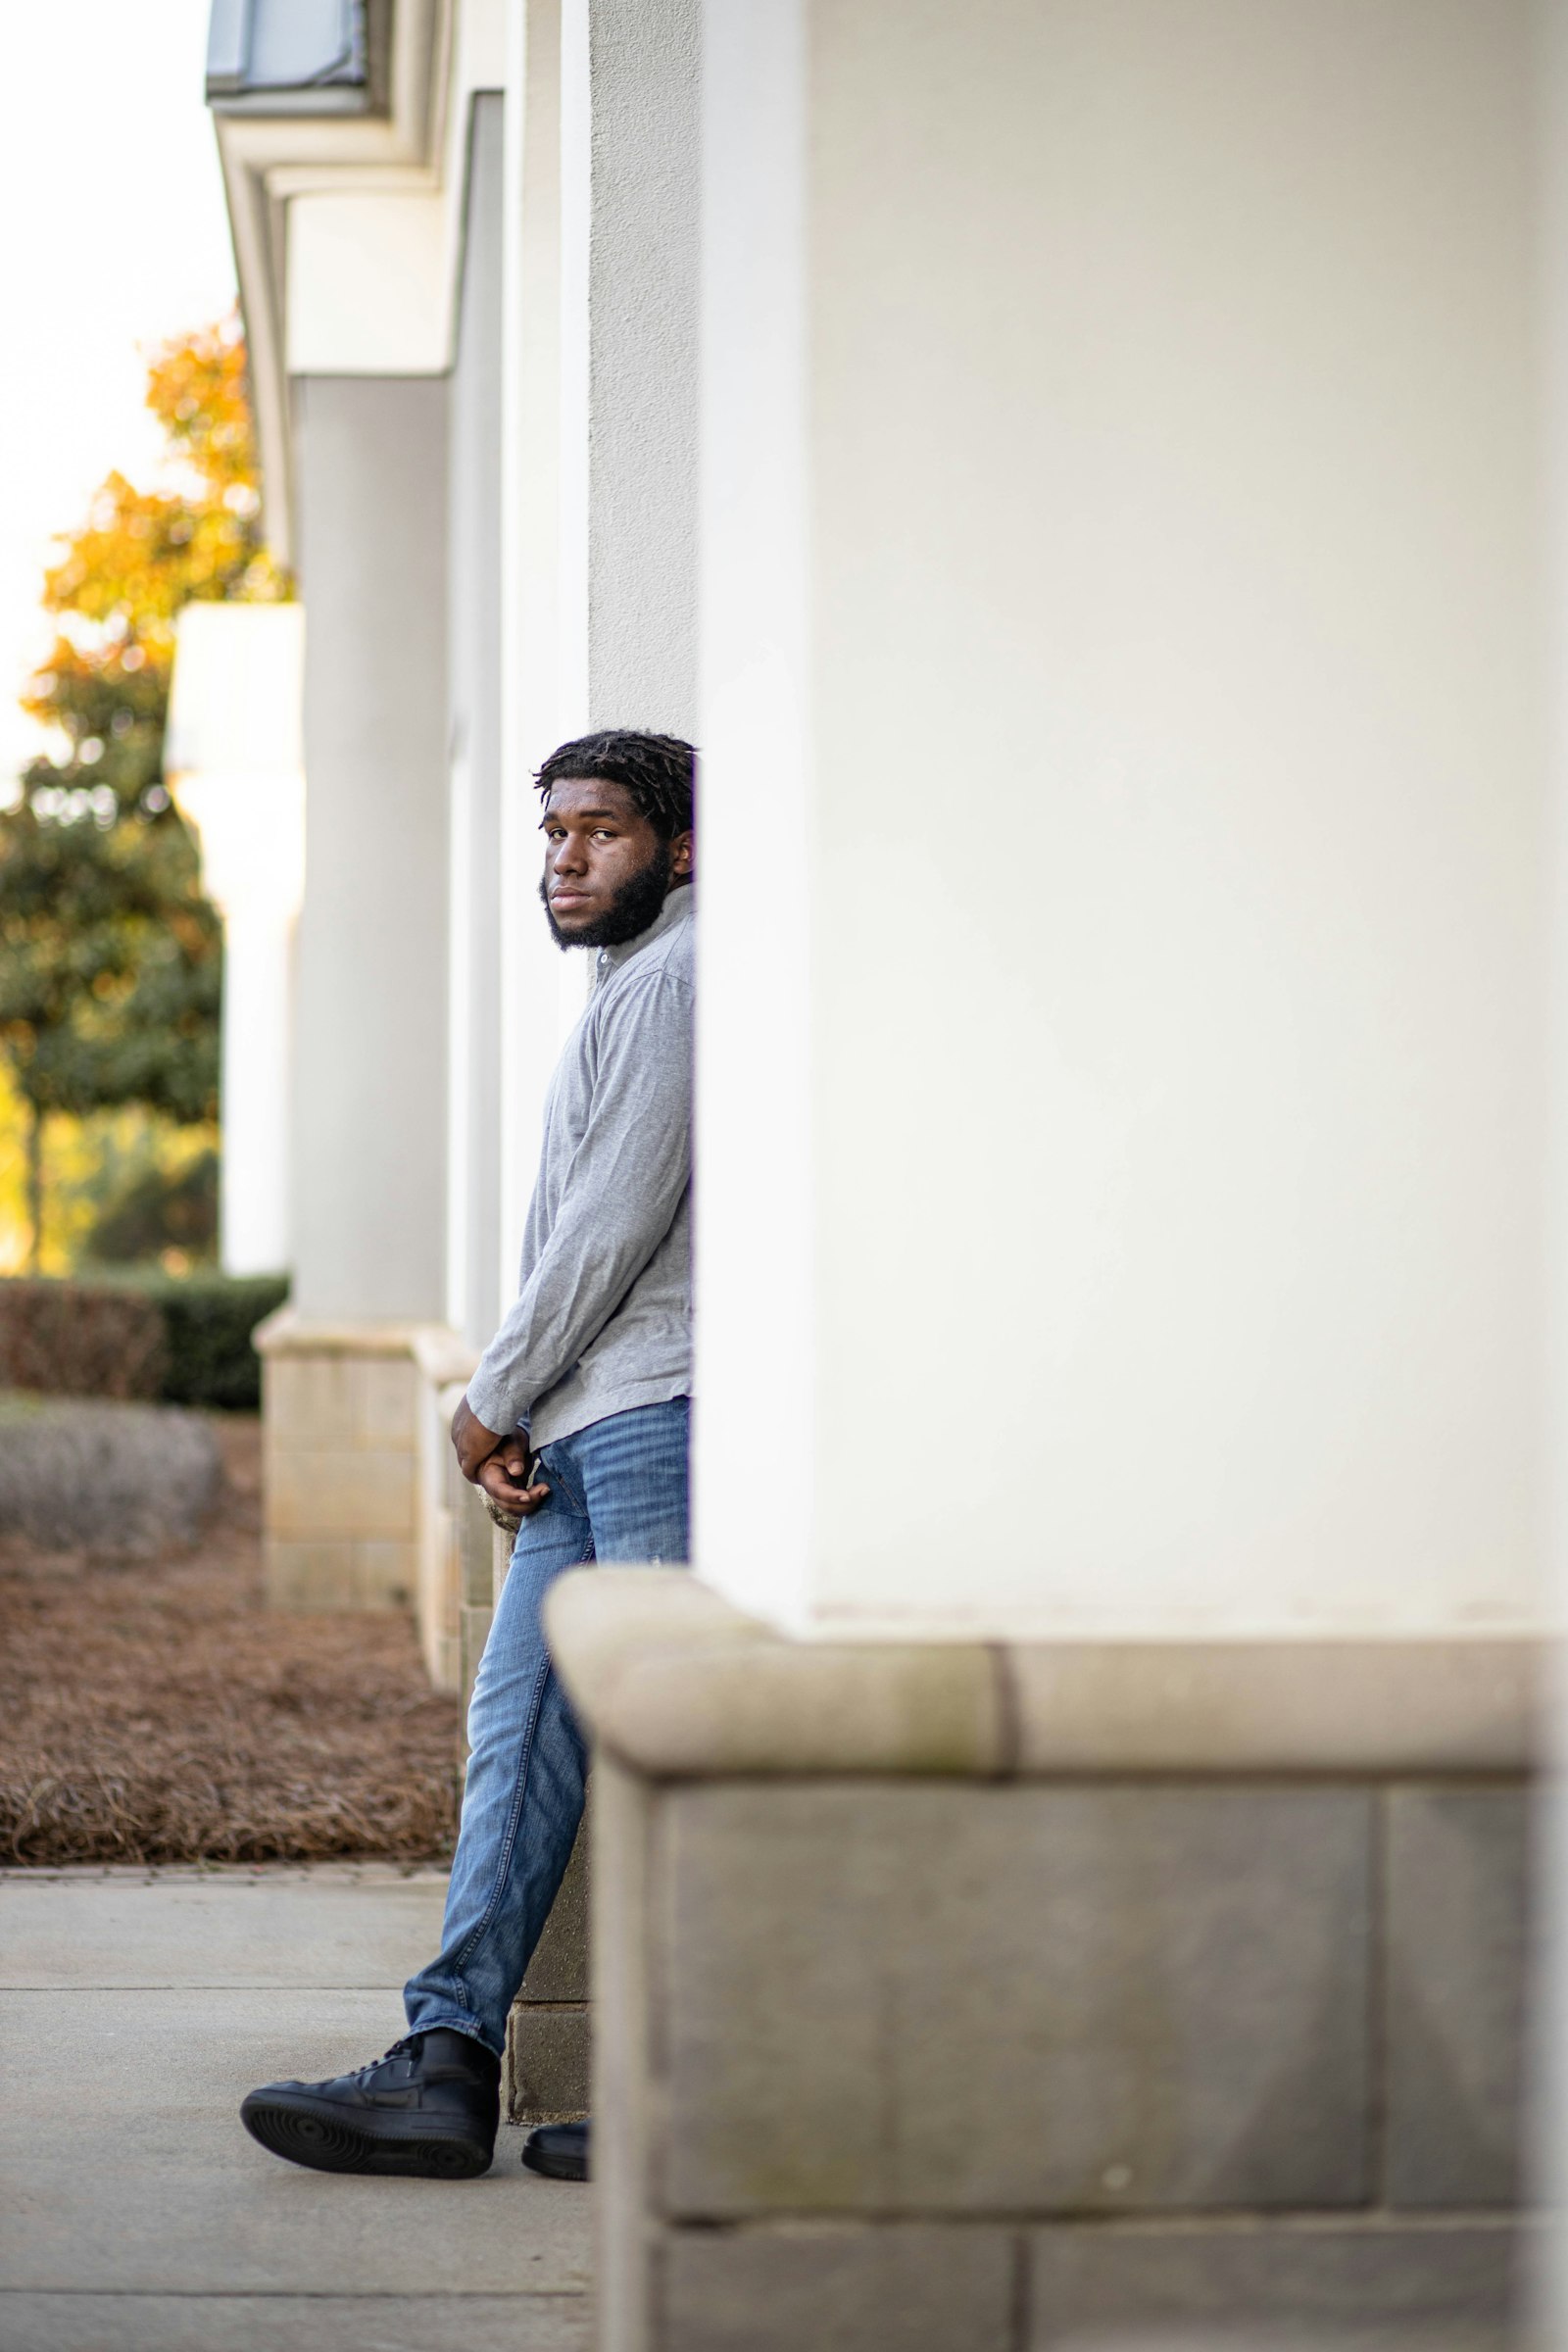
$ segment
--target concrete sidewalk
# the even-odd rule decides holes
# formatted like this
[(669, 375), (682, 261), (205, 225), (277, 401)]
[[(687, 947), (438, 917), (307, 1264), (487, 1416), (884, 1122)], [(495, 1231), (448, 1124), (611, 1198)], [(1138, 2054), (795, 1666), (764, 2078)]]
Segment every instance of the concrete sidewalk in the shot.
[(588, 2342), (589, 2193), (521, 2171), (521, 2131), (504, 2126), (491, 2173), (468, 2184), (336, 2178), (281, 2164), (249, 2139), (238, 2120), (239, 2099), (255, 2082), (284, 2075), (327, 2076), (376, 2056), (401, 2031), (400, 1985), (412, 1967), (436, 1946), (444, 1874), (373, 1865), (253, 1870), (0, 1872), (0, 2345), (4, 2352), (584, 2352)]

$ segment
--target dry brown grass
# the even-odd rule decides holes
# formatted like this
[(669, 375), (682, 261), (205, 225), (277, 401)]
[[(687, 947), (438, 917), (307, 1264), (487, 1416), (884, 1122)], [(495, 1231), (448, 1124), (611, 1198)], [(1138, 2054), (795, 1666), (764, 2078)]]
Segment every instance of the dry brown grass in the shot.
[(0, 1864), (256, 1862), (335, 1858), (437, 1859), (449, 1853), (456, 1808), (456, 1702), (430, 1692), (410, 1621), (400, 1612), (297, 1616), (269, 1613), (262, 1604), (259, 1534), (259, 1432), (254, 1421), (219, 1422), (228, 1485), (218, 1514), (198, 1545), (150, 1559), (38, 1550), (14, 1538), (0, 1541)]

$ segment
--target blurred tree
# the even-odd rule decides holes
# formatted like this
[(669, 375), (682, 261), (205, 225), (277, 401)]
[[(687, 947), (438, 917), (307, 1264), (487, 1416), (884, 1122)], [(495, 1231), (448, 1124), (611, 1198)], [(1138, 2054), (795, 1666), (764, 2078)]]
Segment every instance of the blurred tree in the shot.
[(193, 1262), (215, 1258), (219, 1228), (219, 1161), (216, 1152), (201, 1152), (174, 1174), (158, 1167), (142, 1173), (111, 1200), (96, 1217), (88, 1240), (87, 1253), (97, 1264), (132, 1263), (162, 1256), (172, 1250)]
[(134, 1101), (185, 1122), (212, 1119), (217, 1107), (220, 930), (216, 911), (201, 892), (194, 846), (176, 815), (129, 815), (108, 822), (38, 814), (26, 799), (0, 819), (0, 1041), (25, 1110), (30, 1263), (37, 1265), (42, 1232), (44, 1120), (52, 1111), (82, 1115)]
[(254, 443), (245, 385), (245, 350), (238, 320), (232, 318), (167, 345), (150, 366), (147, 400), (166, 435), (165, 479), (147, 491), (111, 472), (94, 497), (85, 522), (63, 538), (63, 558), (46, 574), (43, 604), (62, 623), (50, 658), (22, 698), (24, 710), (65, 737), (64, 758), (32, 761), (24, 780), (27, 791), (55, 795), (40, 813), (48, 817), (88, 811), (80, 801), (64, 808), (61, 795), (114, 796), (120, 809), (164, 810), (161, 759), (176, 613), (193, 600), (277, 601), (292, 594), (287, 578), (272, 563), (262, 539)]
[(145, 491), (112, 472), (45, 578), (44, 606), (60, 622), (51, 656), (22, 697), (24, 710), (57, 732), (59, 753), (29, 762), (16, 806), (0, 814), (0, 1043), (28, 1115), (27, 1182), (32, 1262), (36, 1265), (41, 1236), (44, 1119), (137, 1102), (184, 1122), (215, 1116), (221, 937), (219, 917), (201, 891), (197, 846), (163, 783), (162, 757), (176, 612), (191, 600), (277, 601), (292, 590), (264, 548), (240, 324), (234, 318), (171, 343), (152, 362), (147, 398), (167, 436), (162, 479)]

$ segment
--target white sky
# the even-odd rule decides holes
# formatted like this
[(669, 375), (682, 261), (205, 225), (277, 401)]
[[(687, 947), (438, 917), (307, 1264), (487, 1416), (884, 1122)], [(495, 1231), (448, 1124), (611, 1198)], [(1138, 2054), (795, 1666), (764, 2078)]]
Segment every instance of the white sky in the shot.
[(16, 706), (16, 693), (52, 639), (37, 603), (51, 534), (78, 521), (94, 487), (112, 467), (144, 480), (158, 449), (158, 429), (142, 405), (146, 352), (170, 336), (221, 316), (234, 300), (233, 266), (213, 131), (202, 98), (208, 0), (15, 0), (0, 13), (0, 793), (43, 739)]

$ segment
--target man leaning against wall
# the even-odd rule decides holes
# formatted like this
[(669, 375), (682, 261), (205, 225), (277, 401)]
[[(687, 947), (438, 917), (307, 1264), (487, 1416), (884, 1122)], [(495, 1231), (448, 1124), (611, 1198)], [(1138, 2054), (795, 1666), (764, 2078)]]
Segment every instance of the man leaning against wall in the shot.
[[(455, 1413), (451, 1437), (464, 1474), (521, 1523), (477, 1677), (468, 1721), (470, 1755), (439, 1952), (405, 1987), (408, 2032), (378, 2059), (328, 2082), (272, 2082), (245, 2098), (241, 2118), (261, 2144), (289, 2161), (321, 2171), (470, 2178), (493, 2161), (507, 2018), (569, 1860), (584, 1805), (586, 1743), (550, 1662), (541, 1625), (542, 1597), (558, 1574), (586, 1560), (685, 1562), (688, 1549), (688, 1427), (690, 1407), (690, 1179), (694, 985), (693, 748), (673, 737), (611, 730), (561, 746), (541, 767), (545, 916), (560, 947), (597, 950), (594, 993), (559, 1062), (546, 1104), (542, 1153), (525, 1231), (519, 1293)], [(528, 2136), (522, 2162), (554, 2178), (587, 2179), (589, 2125), (543, 2126)]]

